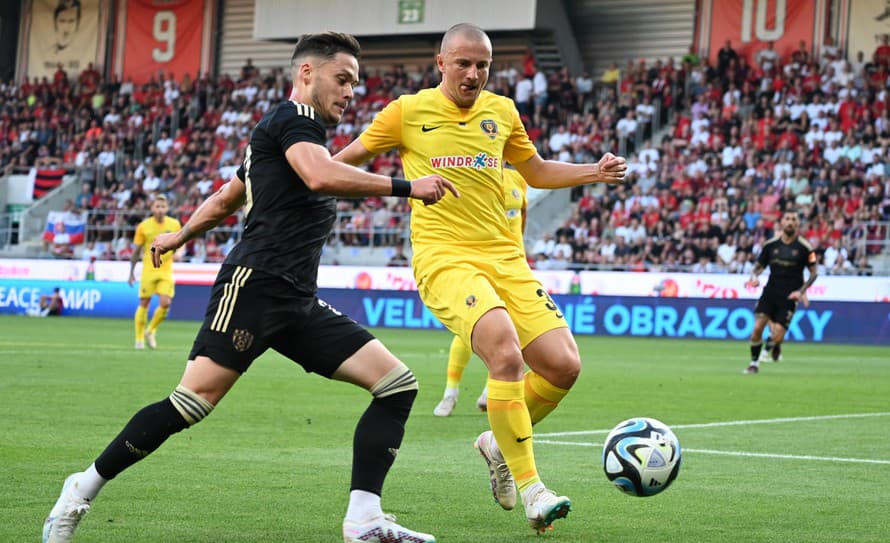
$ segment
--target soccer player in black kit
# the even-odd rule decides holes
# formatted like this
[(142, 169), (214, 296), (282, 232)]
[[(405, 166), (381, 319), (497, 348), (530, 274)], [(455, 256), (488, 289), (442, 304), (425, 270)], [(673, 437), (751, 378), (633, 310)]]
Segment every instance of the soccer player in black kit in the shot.
[(151, 246), (154, 266), (159, 266), (164, 254), (177, 248), (244, 206), (244, 233), (223, 264), (212, 289), (210, 301), (180, 383), (170, 396), (139, 411), (86, 470), (69, 476), (44, 526), (43, 542), (70, 542), (79, 522), (104, 484), (158, 448), (169, 436), (195, 424), (207, 416), (255, 359), (270, 347), (322, 377), (349, 382), (368, 390), (373, 398), (356, 426), (353, 443), (353, 464), (349, 503), (342, 526), (344, 541), (435, 542), (433, 536), (402, 527), (380, 509), (382, 485), (402, 441), (404, 425), (418, 391), (414, 374), (365, 329), (317, 297), (317, 274), (322, 248), (335, 220), (335, 196), (354, 197), (394, 195), (419, 199), (430, 206), (445, 196), (446, 190), (458, 196), (453, 184), (436, 174), (409, 181), (370, 173), (332, 160), (326, 145), (325, 125), (337, 124), (353, 96), (352, 88), (358, 81), (359, 43), (348, 34), (327, 33), (302, 36), (290, 62), (294, 88), (289, 100), (273, 107), (253, 129), (242, 166), (232, 179), (206, 200), (179, 232), (157, 236)]
[[(806, 293), (817, 277), (817, 257), (810, 244), (798, 235), (799, 219), (797, 212), (793, 210), (787, 210), (783, 213), (780, 224), (782, 233), (765, 243), (754, 267), (747, 285), (753, 288), (759, 286), (758, 275), (769, 266), (770, 275), (755, 308), (755, 321), (751, 339), (751, 363), (743, 372), (747, 374), (755, 374), (759, 372), (759, 363), (764, 329), (769, 321), (772, 344), (772, 360), (778, 359), (784, 337), (799, 301), (806, 307), (810, 304)], [(804, 268), (809, 268), (809, 278), (804, 282)]]

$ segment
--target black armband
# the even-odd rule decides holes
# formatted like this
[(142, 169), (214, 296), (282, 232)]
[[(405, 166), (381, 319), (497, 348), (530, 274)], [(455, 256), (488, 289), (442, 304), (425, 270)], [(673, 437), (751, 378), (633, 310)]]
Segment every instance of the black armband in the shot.
[(398, 197), (409, 197), (411, 194), (411, 183), (406, 180), (401, 178), (391, 177), (391, 195)]

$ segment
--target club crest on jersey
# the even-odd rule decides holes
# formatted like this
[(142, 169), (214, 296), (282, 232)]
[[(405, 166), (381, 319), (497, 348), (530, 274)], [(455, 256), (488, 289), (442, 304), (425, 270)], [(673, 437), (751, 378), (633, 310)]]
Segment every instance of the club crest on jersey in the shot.
[(250, 348), (254, 339), (254, 335), (247, 330), (239, 329), (235, 329), (232, 336), (233, 347), (239, 352), (243, 352)]
[(477, 303), (477, 299), (476, 296), (471, 294), (466, 298), (465, 302), (467, 306), (467, 307), (471, 308), (475, 307)]
[(483, 132), (492, 140), (496, 138), (498, 134), (498, 127), (496, 122), (490, 119), (486, 119), (481, 121), (480, 126)]

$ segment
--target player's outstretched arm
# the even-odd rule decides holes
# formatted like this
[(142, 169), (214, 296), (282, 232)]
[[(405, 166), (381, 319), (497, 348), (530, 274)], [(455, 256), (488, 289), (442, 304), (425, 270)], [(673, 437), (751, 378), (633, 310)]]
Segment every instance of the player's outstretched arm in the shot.
[(374, 153), (370, 152), (363, 144), (360, 139), (356, 138), (348, 145), (337, 153), (333, 158), (334, 160), (355, 166), (362, 164), (374, 156)]
[(627, 167), (625, 158), (606, 153), (596, 164), (577, 164), (543, 159), (537, 153), (523, 163), (513, 164), (531, 187), (546, 189), (557, 189), (593, 183), (618, 183), (623, 181), (626, 175)]
[(395, 196), (416, 198), (429, 205), (438, 202), (449, 190), (456, 198), (460, 194), (450, 181), (438, 175), (431, 175), (408, 182), (402, 179), (370, 173), (333, 158), (324, 146), (308, 142), (299, 142), (291, 146), (285, 154), (291, 166), (300, 176), (310, 190), (339, 197)]
[(196, 236), (214, 227), (242, 206), (246, 200), (246, 190), (244, 182), (235, 174), (232, 179), (204, 201), (197, 209), (186, 224), (179, 231), (160, 235), (155, 238), (151, 246), (152, 263), (156, 268), (161, 265), (163, 253), (177, 249)]

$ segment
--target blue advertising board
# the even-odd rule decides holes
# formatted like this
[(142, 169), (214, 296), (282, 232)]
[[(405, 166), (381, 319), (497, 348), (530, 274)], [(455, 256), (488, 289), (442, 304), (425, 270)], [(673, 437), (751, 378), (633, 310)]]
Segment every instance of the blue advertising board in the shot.
[[(561, 295), (553, 295), (574, 334), (593, 335), (745, 340), (750, 337), (754, 323), (753, 300)], [(787, 340), (794, 341), (890, 345), (890, 303), (834, 302), (819, 302), (798, 310), (788, 328)], [(323, 299), (361, 324), (374, 327), (429, 329), (443, 327), (420, 301), (416, 291), (373, 291), (342, 289), (325, 289), (319, 293)]]
[[(589, 335), (745, 340), (750, 337), (754, 322), (753, 300), (562, 295), (553, 295), (574, 334)], [(121, 282), (61, 282), (30, 280), (0, 280), (0, 314), (24, 314), (29, 309), (38, 307), (40, 295), (51, 294), (53, 287), (59, 286), (65, 302), (65, 316), (132, 317), (137, 303), (137, 289)], [(799, 308), (788, 328), (788, 341), (890, 345), (890, 303), (838, 302), (815, 302), (808, 308)], [(363, 290), (353, 289), (320, 289), (320, 297), (361, 324), (370, 327), (413, 329), (443, 329), (442, 325), (422, 303), (416, 291)], [(179, 285), (170, 315), (171, 319), (202, 320), (211, 288), (207, 286)]]
[[(130, 286), (126, 283), (120, 282), (20, 280), (0, 279), (0, 314), (24, 314), (30, 310), (39, 309), (40, 297), (44, 295), (52, 295), (54, 287), (59, 287), (64, 303), (63, 316), (117, 317), (132, 316), (138, 302), (138, 285)], [(158, 304), (155, 298), (153, 305)]]

